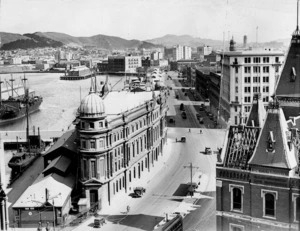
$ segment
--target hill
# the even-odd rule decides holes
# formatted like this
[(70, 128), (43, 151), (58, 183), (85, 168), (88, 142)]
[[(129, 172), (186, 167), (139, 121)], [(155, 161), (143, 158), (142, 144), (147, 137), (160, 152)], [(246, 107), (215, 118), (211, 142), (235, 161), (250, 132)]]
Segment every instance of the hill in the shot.
[(218, 40), (206, 39), (200, 38), (196, 38), (189, 35), (175, 35), (167, 34), (165, 36), (148, 40), (145, 41), (148, 42), (155, 44), (159, 44), (164, 46), (169, 47), (176, 45), (188, 45), (186, 46), (196, 47), (206, 45), (211, 46), (215, 48), (222, 48), (223, 44), (223, 42)]
[(3, 46), (0, 48), (4, 50), (19, 49), (19, 48), (23, 49), (41, 47), (59, 47), (64, 45), (69, 46), (77, 46), (81, 47), (88, 46), (94, 46), (101, 49), (112, 50), (118, 49), (137, 48), (150, 48), (159, 47), (159, 45), (155, 45), (151, 43), (137, 40), (127, 40), (119, 37), (113, 36), (101, 35), (101, 34), (89, 37), (77, 37), (62, 33), (52, 32), (37, 32), (32, 34), (26, 34), (22, 35), (16, 34), (0, 33), (1, 39), (3, 36), (2, 42)]

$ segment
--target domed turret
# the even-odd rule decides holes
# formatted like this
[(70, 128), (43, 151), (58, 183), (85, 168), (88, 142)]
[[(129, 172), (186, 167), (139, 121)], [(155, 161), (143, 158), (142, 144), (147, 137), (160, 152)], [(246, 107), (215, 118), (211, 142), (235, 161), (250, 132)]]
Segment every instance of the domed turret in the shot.
[(90, 92), (90, 94), (84, 98), (81, 102), (80, 107), (80, 117), (93, 117), (93, 118), (97, 117), (101, 117), (105, 115), (105, 110), (104, 103), (100, 96), (94, 92)]

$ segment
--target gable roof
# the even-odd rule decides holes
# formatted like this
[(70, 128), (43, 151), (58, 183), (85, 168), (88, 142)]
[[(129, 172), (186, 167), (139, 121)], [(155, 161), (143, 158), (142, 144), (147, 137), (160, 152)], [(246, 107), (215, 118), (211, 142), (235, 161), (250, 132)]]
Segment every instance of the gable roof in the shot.
[(76, 153), (77, 151), (77, 145), (75, 142), (76, 137), (77, 138), (76, 129), (65, 132), (55, 143), (54, 143), (52, 147), (48, 149), (44, 156), (56, 150), (61, 147), (67, 148), (68, 149)]
[[(281, 168), (290, 169), (294, 168), (297, 164), (294, 153), (293, 154), (294, 150), (290, 149), (287, 142), (287, 136), (288, 128), (283, 112), (281, 108), (275, 107), (277, 108), (269, 108), (268, 110), (267, 117), (260, 135), (259, 137), (257, 146), (252, 157), (249, 162), (250, 165), (256, 165), (261, 166)], [(272, 143), (273, 151), (270, 151), (268, 144), (269, 145), (271, 138), (274, 142)]]
[(52, 173), (51, 170), (52, 168), (52, 171), (58, 170), (62, 175), (65, 175), (67, 173), (67, 169), (68, 169), (72, 162), (73, 161), (69, 158), (65, 156), (60, 156), (58, 157), (52, 161), (51, 162), (48, 166), (44, 169), (43, 174), (46, 175), (50, 173)]

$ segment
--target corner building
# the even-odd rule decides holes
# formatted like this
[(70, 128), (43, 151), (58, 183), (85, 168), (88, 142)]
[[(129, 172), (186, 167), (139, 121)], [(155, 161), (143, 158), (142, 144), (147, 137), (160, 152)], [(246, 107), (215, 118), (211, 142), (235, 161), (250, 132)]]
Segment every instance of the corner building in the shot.
[(79, 123), (77, 126), (80, 143), (79, 147), (80, 169), (80, 180), (86, 200), (86, 207), (91, 208), (97, 206), (98, 209), (105, 205), (110, 205), (113, 201), (115, 196), (120, 193), (129, 193), (129, 187), (140, 186), (135, 184), (136, 180), (142, 178), (145, 173), (150, 171), (163, 153), (163, 147), (165, 142), (166, 132), (165, 118), (167, 110), (166, 103), (166, 93), (163, 91), (137, 92), (117, 91), (109, 92), (101, 98), (97, 93), (91, 91), (90, 94), (83, 99), (80, 106)]

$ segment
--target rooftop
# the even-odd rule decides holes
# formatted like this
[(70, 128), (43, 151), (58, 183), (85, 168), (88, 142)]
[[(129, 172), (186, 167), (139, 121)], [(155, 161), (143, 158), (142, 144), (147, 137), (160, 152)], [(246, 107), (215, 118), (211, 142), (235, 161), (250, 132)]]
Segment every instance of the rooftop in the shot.
[[(149, 101), (152, 100), (152, 91), (137, 92), (119, 91), (110, 91), (104, 99), (105, 111), (107, 115), (115, 115), (127, 111), (144, 104)], [(160, 93), (160, 91), (154, 91), (156, 98)]]

